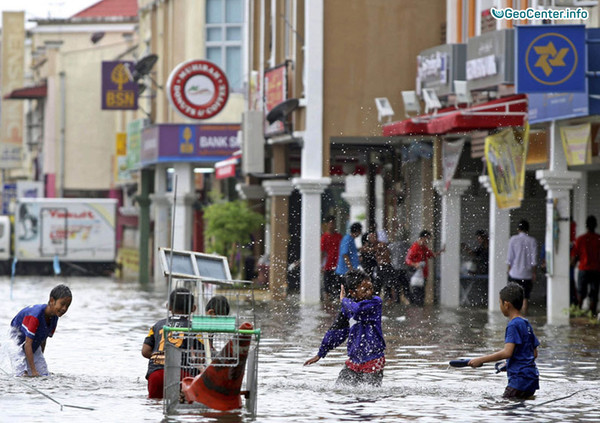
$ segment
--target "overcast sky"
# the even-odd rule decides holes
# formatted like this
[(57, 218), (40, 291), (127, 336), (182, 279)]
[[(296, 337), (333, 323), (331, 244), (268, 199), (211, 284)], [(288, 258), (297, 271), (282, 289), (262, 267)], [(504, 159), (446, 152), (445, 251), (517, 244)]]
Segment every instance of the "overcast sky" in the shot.
[[(35, 23), (27, 22), (29, 19), (40, 18), (67, 18), (96, 3), (101, 0), (0, 0), (0, 12), (7, 11), (25, 11), (26, 26), (29, 28), (35, 25)], [(0, 25), (1, 27), (1, 18)]]

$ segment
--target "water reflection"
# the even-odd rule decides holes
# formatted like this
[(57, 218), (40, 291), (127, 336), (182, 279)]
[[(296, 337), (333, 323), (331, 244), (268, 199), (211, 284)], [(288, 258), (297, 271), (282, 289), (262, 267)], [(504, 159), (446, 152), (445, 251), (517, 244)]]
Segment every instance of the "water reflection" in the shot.
[[(334, 319), (336, 307), (302, 306), (295, 296), (284, 302), (260, 303), (257, 310), (263, 334), (260, 351), (258, 422), (337, 421), (443, 421), (484, 422), (506, 420), (551, 422), (576, 421), (600, 421), (599, 388), (600, 327), (579, 322), (567, 327), (547, 327), (544, 311), (533, 309), (530, 319), (542, 344), (539, 350), (540, 389), (533, 400), (522, 403), (503, 401), (500, 397), (506, 385), (506, 373), (496, 374), (491, 362), (478, 369), (447, 367), (448, 360), (460, 357), (472, 357), (501, 349), (506, 321), (499, 313), (489, 315), (486, 309), (463, 309), (455, 310), (384, 305), (383, 327), (387, 345), (385, 378), (381, 389), (336, 387), (334, 383), (346, 357), (345, 348), (339, 347), (314, 366), (304, 367), (303, 362), (316, 353), (322, 336)], [(247, 422), (251, 420), (246, 413), (209, 413), (163, 418), (161, 402), (146, 399), (146, 361), (139, 352), (149, 325), (165, 315), (166, 287), (161, 284), (144, 288), (135, 283), (125, 283), (106, 278), (27, 278), (16, 278), (12, 301), (5, 301), (0, 309), (0, 343), (5, 344), (9, 321), (24, 305), (45, 302), (52, 286), (66, 281), (75, 296), (68, 313), (60, 319), (56, 335), (48, 341), (46, 356), (52, 377), (24, 381), (63, 403), (93, 407), (91, 411), (60, 407), (32, 390), (24, 388), (19, 380), (0, 374), (0, 421), (57, 422), (67, 420), (93, 422)], [(9, 299), (9, 279), (0, 279), (0, 294)], [(8, 370), (10, 366), (2, 354), (0, 367)]]

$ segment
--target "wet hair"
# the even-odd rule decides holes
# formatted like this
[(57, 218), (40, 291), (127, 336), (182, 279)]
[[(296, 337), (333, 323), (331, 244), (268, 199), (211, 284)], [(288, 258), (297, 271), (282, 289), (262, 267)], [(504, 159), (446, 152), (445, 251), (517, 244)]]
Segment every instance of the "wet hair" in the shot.
[(529, 222), (526, 220), (521, 220), (518, 225), (517, 229), (520, 231), (525, 232), (529, 232)]
[(65, 285), (61, 284), (53, 288), (51, 292), (50, 293), (50, 298), (56, 300), (58, 300), (62, 298), (72, 298), (72, 294), (70, 288)]
[(362, 231), (362, 226), (361, 224), (357, 222), (358, 223), (353, 223), (350, 228), (350, 233), (361, 233)]
[(510, 283), (500, 290), (500, 299), (503, 301), (507, 301), (512, 304), (515, 309), (520, 310), (523, 304), (524, 295), (523, 288), (519, 284), (515, 283)]
[(587, 217), (586, 222), (586, 228), (591, 231), (593, 231), (596, 229), (597, 225), (597, 221), (595, 217), (596, 216), (591, 215)]
[(352, 269), (347, 272), (345, 276), (345, 284), (348, 291), (355, 291), (364, 280), (371, 280), (367, 273), (362, 270), (358, 269)]
[(175, 288), (171, 293), (169, 297), (169, 307), (173, 313), (178, 314), (188, 314), (192, 312), (194, 305), (194, 296), (188, 289), (184, 288)]
[(481, 238), (487, 239), (488, 237), (486, 230), (480, 229), (475, 232), (476, 236), (483, 237)]
[(419, 238), (429, 237), (427, 238), (431, 237), (431, 233), (427, 230), (422, 230), (419, 235)]
[(333, 215), (329, 215), (325, 218), (325, 222), (327, 223), (331, 222), (335, 222), (336, 221), (336, 217)]
[(221, 295), (218, 295), (211, 298), (206, 305), (205, 312), (207, 312), (212, 309), (216, 315), (229, 315), (230, 311), (230, 306), (227, 298)]

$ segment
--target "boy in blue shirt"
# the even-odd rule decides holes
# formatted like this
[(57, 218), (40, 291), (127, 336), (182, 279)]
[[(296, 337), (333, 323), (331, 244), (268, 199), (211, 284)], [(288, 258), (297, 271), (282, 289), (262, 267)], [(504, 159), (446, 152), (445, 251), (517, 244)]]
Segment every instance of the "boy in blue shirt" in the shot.
[(72, 301), (72, 295), (70, 289), (64, 285), (59, 285), (51, 290), (48, 303), (35, 305), (24, 308), (11, 320), (11, 336), (20, 348), (18, 354), (11, 359), (16, 376), (48, 376), (49, 374), (43, 353), (45, 348), (47, 338), (53, 336), (57, 325), (58, 319), (66, 313)]
[(523, 304), (524, 293), (520, 285), (514, 283), (510, 283), (500, 291), (500, 307), (503, 314), (510, 319), (505, 332), (505, 345), (503, 349), (495, 353), (470, 360), (468, 366), (479, 367), (484, 363), (506, 359), (506, 365), (508, 380), (508, 384), (502, 397), (507, 398), (525, 399), (531, 397), (539, 387), (539, 373), (535, 363), (537, 356), (537, 348), (540, 344), (528, 320), (524, 319), (520, 311)]
[(381, 329), (382, 301), (380, 297), (373, 295), (373, 287), (369, 277), (363, 270), (349, 270), (346, 275), (347, 297), (343, 284), (340, 292), (341, 309), (335, 321), (324, 337), (317, 355), (306, 361), (304, 365), (314, 364), (322, 358), (326, 356), (328, 352), (341, 344), (348, 338), (347, 348), (348, 358), (345, 368), (341, 370), (336, 383), (343, 383), (352, 384), (365, 383), (380, 387), (382, 382), (385, 359), (384, 353), (386, 346)]

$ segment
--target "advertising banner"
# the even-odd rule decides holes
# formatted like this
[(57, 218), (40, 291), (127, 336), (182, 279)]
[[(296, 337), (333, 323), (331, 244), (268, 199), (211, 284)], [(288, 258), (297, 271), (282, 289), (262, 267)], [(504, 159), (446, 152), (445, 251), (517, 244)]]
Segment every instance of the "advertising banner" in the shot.
[(2, 189), (3, 187), (2, 194), (2, 215), (14, 214), (14, 207), (16, 202), (17, 196), (17, 188), (16, 183), (4, 183)]
[[(285, 63), (272, 69), (265, 71), (264, 79), (265, 95), (265, 117), (273, 108), (287, 99), (287, 67)], [(265, 118), (265, 136), (269, 136), (284, 133), (285, 128), (283, 122), (277, 121), (270, 125)]]
[(519, 208), (524, 194), (525, 159), (527, 155), (529, 129), (528, 125), (522, 130), (508, 128), (496, 134), (486, 137), (485, 142), (485, 154), (488, 172), (498, 207), (502, 209)]
[(446, 192), (449, 188), (457, 167), (463, 148), (465, 141), (464, 137), (460, 140), (451, 142), (442, 142), (442, 149), (443, 174), (444, 184), (444, 189)]
[(131, 178), (130, 172), (127, 167), (127, 133), (116, 133), (116, 147), (114, 159), (115, 161), (113, 178), (115, 183), (120, 184), (128, 182)]
[(137, 82), (133, 81), (131, 74), (134, 67), (134, 62), (130, 61), (102, 61), (102, 74), (101, 95), (102, 99), (101, 110), (137, 110), (138, 92), (138, 87)]
[(44, 183), (40, 181), (16, 181), (16, 194), (17, 198), (44, 198)]
[(516, 89), (518, 93), (538, 93), (583, 92), (586, 88), (586, 65), (585, 42), (586, 34), (584, 25), (523, 25), (517, 27), (516, 59)]
[[(1, 65), (0, 73), (2, 82), (0, 89), (4, 96), (9, 94), (14, 90), (23, 87), (24, 74), (25, 28), (25, 21), (24, 12), (2, 12), (2, 55), (0, 59)], [(0, 130), (0, 168), (18, 168), (22, 166), (22, 145), (24, 121), (22, 101), (1, 99)]]
[(134, 170), (139, 168), (140, 164), (140, 154), (142, 131), (145, 125), (145, 119), (139, 119), (132, 121), (127, 124), (126, 158), (126, 170)]
[(585, 124), (570, 126), (565, 126), (560, 128), (561, 136), (566, 159), (569, 166), (582, 165), (591, 163), (592, 152), (591, 149), (591, 136), (592, 132), (590, 123), (585, 123)]

